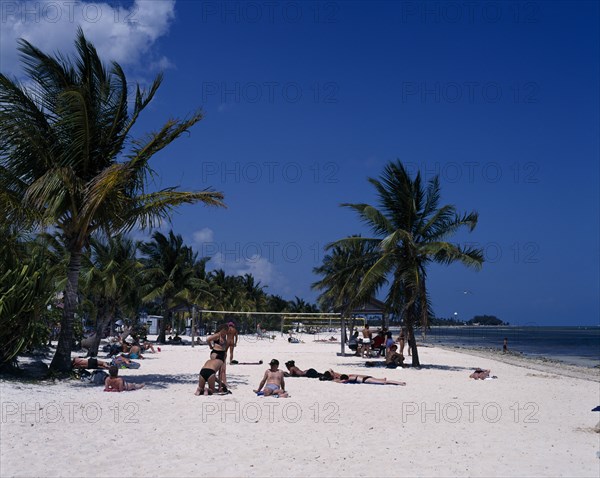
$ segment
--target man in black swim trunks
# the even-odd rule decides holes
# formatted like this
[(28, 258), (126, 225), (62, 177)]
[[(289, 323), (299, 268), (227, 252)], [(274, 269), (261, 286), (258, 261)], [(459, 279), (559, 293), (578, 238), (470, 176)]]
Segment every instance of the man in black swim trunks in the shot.
[(223, 361), (216, 359), (210, 359), (206, 361), (200, 372), (198, 386), (196, 390), (195, 395), (203, 395), (204, 393), (206, 384), (208, 384), (208, 395), (212, 395), (215, 391), (215, 384), (217, 376), (217, 373), (223, 365)]

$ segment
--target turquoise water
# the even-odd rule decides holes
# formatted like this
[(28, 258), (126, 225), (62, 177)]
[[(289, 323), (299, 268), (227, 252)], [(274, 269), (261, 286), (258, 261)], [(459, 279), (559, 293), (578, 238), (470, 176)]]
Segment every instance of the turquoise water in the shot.
[[(473, 347), (497, 348), (502, 351), (503, 339), (508, 338), (508, 351), (519, 352), (529, 356), (550, 358), (573, 364), (591, 367), (600, 365), (600, 327), (516, 327), (467, 326), (463, 327), (432, 327), (425, 336), (424, 343)], [(423, 342), (422, 335), (416, 332), (418, 342)]]

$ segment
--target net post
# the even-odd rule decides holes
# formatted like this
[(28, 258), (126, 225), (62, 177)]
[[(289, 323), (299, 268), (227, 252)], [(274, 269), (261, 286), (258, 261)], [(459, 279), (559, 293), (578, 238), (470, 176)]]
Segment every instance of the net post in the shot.
[(341, 316), (341, 355), (345, 357), (345, 342), (344, 338), (345, 334), (345, 318), (342, 313)]
[(193, 305), (192, 309), (192, 313), (191, 328), (192, 326), (191, 335), (192, 343), (191, 345), (193, 349), (194, 347), (195, 325), (196, 307), (197, 306)]

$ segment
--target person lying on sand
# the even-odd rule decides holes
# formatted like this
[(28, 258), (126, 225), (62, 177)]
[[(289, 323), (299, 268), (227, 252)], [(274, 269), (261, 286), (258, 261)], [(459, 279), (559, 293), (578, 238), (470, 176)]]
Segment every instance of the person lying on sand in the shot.
[(206, 361), (199, 374), (198, 386), (196, 390), (195, 395), (199, 396), (204, 394), (205, 389), (205, 385), (208, 384), (208, 395), (212, 395), (215, 391), (215, 385), (217, 377), (217, 373), (223, 365), (225, 363), (219, 359), (212, 359), (212, 358)]
[(288, 394), (285, 390), (284, 373), (278, 369), (279, 363), (278, 359), (272, 359), (270, 362), (270, 369), (266, 370), (263, 378), (258, 388), (254, 392), (258, 394), (264, 389), (264, 396), (269, 396), (276, 395), (282, 398), (287, 398)]
[(386, 378), (377, 378), (365, 375), (349, 374), (341, 374), (330, 370), (324, 373), (321, 380), (326, 381), (333, 381), (339, 383), (345, 383), (350, 384), (361, 383), (385, 385), (398, 385), (405, 386), (406, 382), (393, 381)]
[(109, 365), (108, 363), (98, 359), (94, 358), (85, 358), (77, 357), (72, 359), (72, 368), (77, 369), (108, 369)]
[(118, 370), (119, 370), (117, 366), (110, 366), (109, 371), (109, 377), (106, 378), (105, 383), (105, 392), (114, 392), (131, 391), (140, 389), (144, 387), (144, 384), (139, 384), (127, 383), (124, 378), (118, 376)]
[(124, 355), (118, 355), (112, 359), (111, 365), (114, 365), (120, 368), (129, 368), (136, 369), (141, 367), (141, 364), (140, 364), (129, 359)]
[(485, 370), (480, 368), (476, 368), (475, 370), (469, 377), (474, 379), (477, 380), (477, 379), (482, 380), (489, 378), (490, 376), (491, 371), (489, 370)]
[(297, 367), (294, 360), (287, 361), (285, 364), (289, 372), (283, 372), (285, 377), (301, 377), (314, 378), (318, 378), (322, 376), (322, 374), (311, 368), (305, 371), (302, 370)]
[(328, 342), (326, 343), (333, 342), (337, 342), (337, 338), (332, 336), (328, 339), (317, 339), (313, 341), (316, 342)]

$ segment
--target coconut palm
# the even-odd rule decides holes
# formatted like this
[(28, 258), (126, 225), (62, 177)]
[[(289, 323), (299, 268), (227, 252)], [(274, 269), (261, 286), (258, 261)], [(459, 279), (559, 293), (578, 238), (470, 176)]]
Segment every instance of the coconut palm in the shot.
[(346, 318), (351, 310), (365, 303), (372, 296), (372, 291), (365, 291), (360, 296), (358, 293), (363, 277), (368, 269), (372, 266), (377, 258), (376, 241), (363, 241), (344, 244), (329, 244), (326, 249), (330, 252), (324, 256), (322, 265), (313, 269), (314, 273), (324, 277), (310, 286), (314, 289), (322, 291), (317, 300), (322, 309), (342, 313)]
[(143, 289), (144, 293), (142, 298), (143, 302), (158, 302), (163, 312), (163, 318), (157, 341), (164, 344), (166, 340), (166, 326), (171, 320), (172, 309), (179, 305), (186, 305), (190, 297), (189, 290), (194, 287), (195, 266), (197, 261), (197, 255), (190, 247), (185, 245), (181, 235), (176, 235), (170, 230), (168, 237), (159, 232), (153, 233), (152, 240), (139, 244), (139, 249), (144, 256), (142, 260), (145, 266), (144, 275), (144, 281), (146, 285)]
[(222, 206), (222, 194), (210, 191), (184, 192), (171, 187), (157, 191), (148, 190), (148, 179), (154, 174), (148, 163), (153, 155), (162, 150), (201, 119), (202, 115), (199, 110), (183, 120), (170, 119), (163, 127), (141, 139), (131, 138), (131, 132), (140, 115), (153, 98), (162, 82), (162, 76), (158, 76), (146, 92), (137, 87), (130, 113), (128, 107), (128, 83), (121, 67), (113, 62), (109, 71), (102, 63), (95, 48), (79, 29), (75, 43), (77, 56), (72, 60), (61, 55), (49, 56), (25, 40), (20, 40), (20, 50), (25, 71), (29, 79), (26, 85), (0, 74), (0, 215), (9, 221), (26, 219), (35, 224), (55, 226), (70, 251), (60, 338), (51, 366), (56, 371), (69, 371), (74, 316), (77, 305), (79, 277), (83, 249), (94, 231), (102, 231), (107, 237), (139, 227), (151, 227), (168, 218), (172, 210), (180, 204), (201, 202), (208, 205)]
[(86, 255), (83, 262), (82, 281), (83, 289), (93, 300), (96, 313), (96, 332), (88, 349), (88, 356), (93, 357), (97, 356), (99, 344), (105, 329), (114, 317), (117, 310), (126, 306), (132, 295), (137, 294), (137, 290), (140, 284), (140, 276), (143, 265), (136, 256), (137, 248), (134, 241), (122, 235), (117, 235), (104, 240), (93, 236), (90, 242), (90, 254)]
[[(470, 232), (475, 228), (478, 218), (477, 212), (459, 215), (453, 205), (440, 206), (440, 184), (437, 176), (428, 182), (426, 188), (422, 183), (420, 172), (413, 179), (400, 161), (388, 163), (379, 179), (370, 178), (369, 182), (375, 187), (378, 195), (378, 208), (367, 204), (341, 204), (358, 212), (359, 217), (375, 233), (373, 238), (352, 237), (338, 241), (335, 245), (350, 245), (355, 243), (376, 244), (379, 250), (377, 260), (368, 268), (361, 282), (359, 294), (378, 289), (388, 280), (390, 285), (386, 301), (389, 312), (401, 316), (409, 332), (414, 338), (414, 328), (419, 325), (425, 328), (432, 311), (426, 284), (428, 266), (432, 263), (449, 264), (457, 262), (476, 269), (482, 268), (483, 254), (481, 249), (450, 243), (445, 240), (462, 227), (467, 227)], [(412, 340), (412, 366), (420, 366), (416, 342)]]

